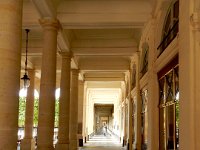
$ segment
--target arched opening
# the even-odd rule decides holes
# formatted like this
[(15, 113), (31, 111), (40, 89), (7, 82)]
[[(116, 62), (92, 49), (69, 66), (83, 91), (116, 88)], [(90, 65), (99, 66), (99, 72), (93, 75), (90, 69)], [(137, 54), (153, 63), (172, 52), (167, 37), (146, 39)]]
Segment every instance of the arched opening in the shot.
[(158, 54), (158, 58), (162, 53), (173, 40), (176, 36), (179, 30), (178, 26), (179, 22), (179, 0), (174, 0), (171, 4), (169, 8), (168, 12), (165, 18), (165, 22), (163, 27), (162, 36), (162, 40), (157, 49), (159, 51)]

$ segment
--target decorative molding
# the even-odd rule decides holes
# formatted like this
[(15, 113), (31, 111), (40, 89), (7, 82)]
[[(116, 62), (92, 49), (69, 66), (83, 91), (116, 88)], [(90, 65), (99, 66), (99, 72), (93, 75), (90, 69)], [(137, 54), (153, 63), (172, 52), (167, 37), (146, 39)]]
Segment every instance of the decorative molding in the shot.
[(199, 32), (200, 28), (200, 13), (198, 12), (194, 12), (190, 17), (190, 22), (194, 30), (198, 30)]

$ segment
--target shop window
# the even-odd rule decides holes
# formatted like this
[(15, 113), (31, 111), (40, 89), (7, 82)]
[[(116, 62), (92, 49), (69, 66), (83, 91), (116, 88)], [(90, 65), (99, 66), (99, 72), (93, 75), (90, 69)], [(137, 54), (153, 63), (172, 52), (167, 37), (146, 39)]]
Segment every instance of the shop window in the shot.
[(148, 118), (147, 109), (147, 105), (148, 97), (147, 99), (148, 94), (147, 90), (142, 90), (141, 96), (142, 100), (142, 104), (141, 119), (141, 146), (142, 148), (140, 149), (145, 150), (147, 150), (147, 144), (148, 140), (147, 142), (148, 136), (147, 138), (148, 128)]
[(163, 28), (162, 36), (162, 40), (160, 44), (157, 49), (158, 51), (158, 58), (162, 53), (172, 41), (177, 35), (177, 34), (179, 30), (178, 26), (179, 22), (179, 0), (175, 0), (177, 1), (173, 1), (173, 2), (170, 6), (169, 10), (166, 16), (165, 22)]
[(159, 149), (162, 150), (178, 150), (179, 148), (179, 78), (178, 73), (179, 75), (178, 57), (177, 56), (174, 60), (165, 67), (158, 73), (159, 83), (159, 94), (160, 92), (159, 101)]

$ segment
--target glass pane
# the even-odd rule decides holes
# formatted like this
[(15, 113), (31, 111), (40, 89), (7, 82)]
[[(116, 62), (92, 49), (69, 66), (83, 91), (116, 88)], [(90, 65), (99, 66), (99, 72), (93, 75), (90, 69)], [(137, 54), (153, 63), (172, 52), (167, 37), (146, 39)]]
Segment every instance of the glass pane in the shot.
[(144, 43), (142, 47), (143, 51), (142, 49), (142, 61), (140, 73), (141, 73), (140, 77), (142, 78), (144, 74), (148, 71), (148, 55), (149, 47), (147, 43)]
[(175, 83), (175, 93), (176, 101), (179, 101), (179, 67), (177, 66), (174, 70), (174, 75), (175, 81), (174, 85)]
[(167, 74), (166, 77), (166, 101), (168, 102), (173, 100), (173, 71), (169, 71), (171, 72)]
[(170, 150), (174, 150), (174, 148), (175, 144), (174, 146), (175, 141), (174, 140), (176, 135), (175, 130), (175, 105), (171, 105), (167, 107), (166, 108), (166, 125), (167, 133), (166, 131), (167, 139), (167, 149)]
[(174, 3), (173, 13), (174, 11), (173, 16), (173, 17), (178, 19), (179, 13), (179, 1), (178, 1)]
[(171, 19), (171, 11), (170, 11), (167, 17), (166, 23), (164, 28), (165, 36), (167, 35), (170, 29)]
[[(159, 149), (162, 150), (175, 150), (179, 149), (179, 69), (177, 65), (175, 68), (174, 68), (169, 72), (165, 75), (165, 80), (162, 79), (162, 77), (159, 81), (160, 101), (160, 103), (161, 104), (162, 100), (166, 107), (161, 107), (161, 105), (160, 105), (159, 114)], [(174, 102), (175, 99), (176, 101), (175, 103), (166, 103), (172, 101)], [(166, 94), (166, 102), (164, 101), (165, 97)], [(166, 105), (169, 104), (171, 105)]]
[(160, 79), (159, 82), (159, 102), (160, 100), (159, 104), (164, 104), (164, 88), (165, 78), (164, 77)]
[(166, 19), (165, 23), (163, 27), (162, 41), (161, 42), (158, 48), (159, 51), (158, 58), (160, 55), (172, 41), (176, 36), (178, 32), (179, 29), (178, 28), (179, 12), (179, 1), (177, 1), (172, 5), (170, 6), (168, 14), (167, 14), (165, 19)]
[(165, 139), (166, 135), (165, 118), (165, 108), (160, 108), (159, 111), (159, 150), (165, 150), (166, 148), (166, 142), (165, 144), (166, 138)]

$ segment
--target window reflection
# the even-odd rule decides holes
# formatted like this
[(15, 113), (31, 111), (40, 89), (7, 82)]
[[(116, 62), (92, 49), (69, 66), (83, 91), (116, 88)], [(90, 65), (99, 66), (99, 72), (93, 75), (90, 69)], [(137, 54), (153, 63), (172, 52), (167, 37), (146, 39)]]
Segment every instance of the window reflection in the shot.
[(159, 130), (160, 128), (159, 137), (160, 137), (159, 148), (161, 150), (175, 150), (179, 149), (179, 90), (178, 69), (178, 65), (174, 67), (159, 79), (160, 102), (159, 103)]

